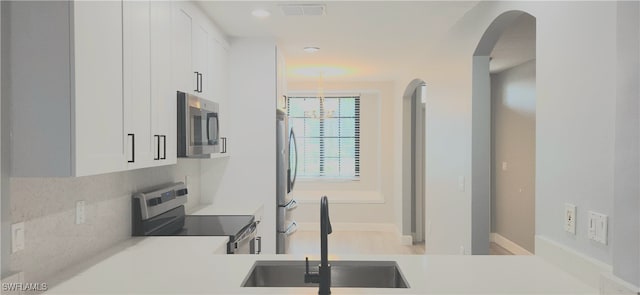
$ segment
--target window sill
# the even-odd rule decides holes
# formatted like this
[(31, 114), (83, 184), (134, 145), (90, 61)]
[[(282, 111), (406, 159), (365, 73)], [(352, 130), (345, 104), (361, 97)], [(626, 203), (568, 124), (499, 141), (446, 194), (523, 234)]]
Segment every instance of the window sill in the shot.
[(334, 183), (355, 182), (359, 182), (361, 178), (321, 178), (323, 177), (313, 178), (310, 177), (306, 178), (299, 178), (295, 181), (299, 181), (302, 183), (312, 183), (316, 182), (325, 183), (329, 182)]
[(303, 191), (294, 189), (291, 196), (299, 203), (319, 203), (321, 197), (327, 195), (331, 204), (381, 204), (385, 203), (383, 195), (378, 191), (347, 191), (343, 190), (339, 191), (308, 191), (310, 190)]

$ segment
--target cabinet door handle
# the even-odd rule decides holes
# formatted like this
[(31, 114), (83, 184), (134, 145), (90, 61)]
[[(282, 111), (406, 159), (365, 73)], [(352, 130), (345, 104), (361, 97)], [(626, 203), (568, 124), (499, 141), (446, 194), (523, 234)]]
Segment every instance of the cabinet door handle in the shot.
[(203, 74), (201, 73), (199, 73), (199, 82), (200, 88), (199, 92), (202, 93), (203, 91)]
[(135, 161), (135, 134), (130, 133), (128, 136), (131, 137), (131, 156), (132, 154), (131, 160), (128, 160), (128, 163), (134, 163)]
[(196, 71), (193, 72), (196, 74), (196, 89), (193, 91), (198, 92), (199, 92), (200, 86), (199, 84), (200, 82), (199, 78), (200, 74)]
[[(164, 160), (166, 159), (166, 135), (160, 135), (159, 138), (160, 140), (160, 136), (163, 140), (163, 156), (159, 159)], [(158, 157), (159, 155), (161, 153), (158, 153)]]
[(160, 135), (154, 135), (154, 139), (157, 139), (156, 150), (156, 155), (154, 155), (154, 160), (159, 160), (160, 158)]

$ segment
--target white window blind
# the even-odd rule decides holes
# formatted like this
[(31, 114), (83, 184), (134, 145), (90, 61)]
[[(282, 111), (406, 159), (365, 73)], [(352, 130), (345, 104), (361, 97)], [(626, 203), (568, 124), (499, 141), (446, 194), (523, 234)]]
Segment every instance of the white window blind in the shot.
[(298, 147), (298, 176), (306, 178), (358, 178), (360, 174), (360, 96), (355, 96), (327, 97), (323, 99), (317, 97), (289, 97), (287, 104), (289, 123), (296, 135)]

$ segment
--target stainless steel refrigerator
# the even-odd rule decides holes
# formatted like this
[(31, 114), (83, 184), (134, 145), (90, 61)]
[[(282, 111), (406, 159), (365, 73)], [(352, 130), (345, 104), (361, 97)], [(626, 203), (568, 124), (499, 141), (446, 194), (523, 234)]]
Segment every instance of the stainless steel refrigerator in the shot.
[(285, 112), (281, 110), (277, 110), (276, 122), (277, 160), (276, 170), (277, 179), (276, 200), (277, 204), (276, 221), (276, 254), (285, 254), (288, 248), (290, 236), (297, 230), (297, 225), (291, 215), (291, 211), (295, 209), (297, 205), (296, 201), (291, 197), (290, 193), (294, 188), (297, 175), (297, 148), (294, 130), (289, 128), (288, 118)]

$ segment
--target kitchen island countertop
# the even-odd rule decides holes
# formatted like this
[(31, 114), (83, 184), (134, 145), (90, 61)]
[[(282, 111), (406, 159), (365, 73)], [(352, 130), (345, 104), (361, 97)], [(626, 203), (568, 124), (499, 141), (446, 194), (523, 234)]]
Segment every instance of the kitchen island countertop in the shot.
[[(304, 255), (214, 255), (214, 249), (227, 242), (226, 238), (218, 237), (148, 237), (144, 238), (133, 238), (92, 260), (61, 273), (57, 283), (53, 283), (47, 294), (317, 294), (317, 288), (244, 288), (240, 286), (256, 260), (297, 260), (304, 264)], [(330, 260), (389, 260), (397, 262), (411, 288), (401, 289), (332, 288), (332, 294), (598, 294), (598, 291), (536, 256), (400, 255), (330, 255)], [(319, 259), (318, 254), (309, 255), (309, 259)], [(301, 272), (300, 279), (305, 275)]]

